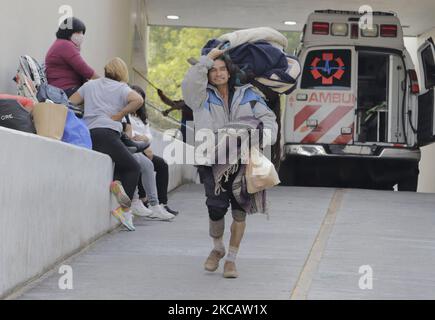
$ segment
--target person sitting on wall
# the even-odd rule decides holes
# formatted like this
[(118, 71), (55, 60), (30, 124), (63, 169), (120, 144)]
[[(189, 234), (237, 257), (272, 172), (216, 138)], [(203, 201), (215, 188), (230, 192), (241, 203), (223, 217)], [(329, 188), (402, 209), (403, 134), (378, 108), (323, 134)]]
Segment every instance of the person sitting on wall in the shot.
[(87, 80), (100, 78), (95, 71), (88, 65), (82, 57), (80, 52), (86, 31), (86, 26), (81, 20), (74, 18), (67, 18), (59, 28), (56, 34), (57, 38), (48, 51), (45, 60), (47, 81), (51, 85), (64, 90), (68, 97), (72, 96)]
[(90, 131), (94, 151), (109, 155), (115, 164), (114, 181), (111, 185), (111, 191), (118, 200), (120, 207), (111, 213), (131, 231), (135, 230), (131, 208), (134, 195), (140, 177), (140, 166), (127, 147), (121, 140), (121, 135), (123, 131), (122, 119), (142, 106), (144, 102), (143, 98), (128, 86), (129, 76), (127, 65), (121, 58), (113, 58), (105, 67), (105, 77), (87, 82), (74, 94), (70, 98), (71, 103), (78, 105), (84, 104), (84, 115), (83, 119)]
[[(170, 208), (168, 204), (169, 169), (168, 165), (164, 159), (158, 156), (154, 155), (152, 149), (148, 148), (144, 153), (152, 163), (156, 174), (156, 182), (157, 186), (158, 200), (169, 214), (176, 216), (180, 213), (179, 212)], [(145, 102), (142, 107), (135, 112), (131, 113), (129, 117), (131, 123), (132, 137), (139, 141), (143, 141), (150, 144), (153, 138), (148, 121), (148, 119)], [(146, 97), (145, 91), (140, 87), (134, 85), (130, 87), (142, 96), (145, 101)], [(139, 185), (140, 196), (144, 199), (145, 195), (143, 186)], [(151, 203), (147, 188), (145, 188), (146, 194), (148, 197), (148, 202)]]

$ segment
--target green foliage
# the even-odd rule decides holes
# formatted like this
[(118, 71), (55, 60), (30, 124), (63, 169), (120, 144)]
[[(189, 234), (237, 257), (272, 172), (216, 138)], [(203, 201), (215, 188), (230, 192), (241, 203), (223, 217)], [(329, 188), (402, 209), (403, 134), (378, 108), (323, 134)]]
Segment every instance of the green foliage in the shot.
[(288, 40), (288, 47), (286, 51), (286, 52), (290, 54), (294, 54), (294, 52), (298, 47), (300, 43), (301, 33), (299, 32), (294, 32), (284, 31), (286, 32), (281, 31), (281, 32)]
[[(231, 31), (218, 29), (183, 28), (163, 27), (150, 27), (150, 43), (148, 79), (158, 87), (164, 91), (167, 96), (174, 100), (182, 99), (181, 84), (185, 74), (190, 66), (187, 61), (191, 57), (199, 59), (201, 49), (209, 40)], [(147, 96), (155, 105), (164, 106), (158, 97), (156, 90), (149, 86), (147, 92)], [(176, 116), (176, 112), (171, 115)]]
[[(148, 79), (159, 88), (163, 90), (167, 96), (174, 100), (182, 99), (181, 84), (185, 74), (190, 66), (186, 60), (192, 57), (198, 59), (200, 56), (201, 50), (208, 41), (234, 30), (224, 29), (183, 28), (152, 26), (150, 30), (148, 60), (149, 67), (148, 72)], [(148, 85), (147, 90), (147, 99), (162, 109), (168, 109), (160, 100), (155, 89)], [(286, 51), (292, 54), (294, 49), (298, 46), (300, 34), (293, 32), (282, 32), (289, 40), (289, 49)], [(170, 115), (178, 119), (181, 118), (180, 112), (175, 112)]]

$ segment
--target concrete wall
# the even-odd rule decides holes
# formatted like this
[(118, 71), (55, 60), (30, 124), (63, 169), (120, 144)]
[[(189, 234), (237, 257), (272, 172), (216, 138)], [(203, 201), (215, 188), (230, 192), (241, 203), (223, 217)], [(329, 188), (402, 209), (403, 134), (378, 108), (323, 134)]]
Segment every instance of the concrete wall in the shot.
[[(117, 226), (117, 222), (109, 213), (117, 205), (109, 193), (109, 186), (112, 179), (112, 161), (108, 156), (98, 153), (34, 135), (18, 132), (0, 127), (0, 143), (2, 150), (0, 158), (0, 298), (30, 280), (41, 275), (57, 263), (86, 246), (105, 233)], [(178, 164), (169, 166), (169, 192), (186, 183), (196, 182), (196, 171), (194, 166)], [(162, 157), (164, 147), (171, 143), (185, 145), (177, 140), (163, 142), (163, 133), (153, 130), (154, 138), (152, 146), (155, 154)]]
[(2, 151), (0, 158), (0, 297), (15, 287), (46, 271), (57, 262), (70, 255), (114, 227), (116, 222), (110, 215), (111, 204), (109, 188), (112, 178), (112, 162), (108, 156), (38, 136), (18, 132), (0, 127), (0, 143)]
[[(117, 226), (117, 221), (109, 215), (115, 204), (109, 193), (109, 186), (112, 179), (112, 162), (108, 156), (36, 136), (0, 128), (0, 145), (2, 150), (0, 154), (0, 298), (50, 269), (57, 263), (90, 243), (103, 234)], [(147, 70), (145, 49), (147, 45), (147, 20), (144, 0), (69, 0), (74, 14), (88, 25), (82, 55), (101, 76), (106, 62), (113, 57), (118, 56), (124, 59), (130, 67), (134, 67), (145, 74)], [(46, 51), (54, 40), (60, 17), (59, 8), (66, 2), (59, 0), (30, 1), (26, 0), (0, 1), (0, 36), (2, 40), (0, 66), (0, 93), (15, 93), (16, 89), (12, 79), (15, 74), (19, 55), (28, 54), (43, 62)], [(194, 181), (196, 177), (196, 171), (192, 166), (170, 165), (169, 191), (184, 183)], [(162, 156), (164, 147), (170, 142), (163, 143), (163, 133), (154, 130), (155, 138), (153, 145), (155, 154)], [(130, 81), (143, 86), (147, 85), (132, 71)]]
[(133, 23), (134, 19), (133, 8), (138, 0), (72, 0), (66, 1), (58, 0), (31, 1), (27, 0), (0, 0), (0, 39), (2, 40), (0, 66), (0, 92), (11, 93), (16, 91), (12, 78), (14, 77), (20, 55), (28, 54), (43, 62), (45, 55), (55, 38), (55, 34), (58, 28), (58, 23), (63, 14), (59, 14), (59, 8), (66, 3), (73, 8), (73, 14), (85, 22), (87, 29), (85, 40), (83, 47), (82, 54), (86, 61), (101, 75), (103, 74), (103, 67), (108, 60), (116, 56), (122, 57), (130, 66), (132, 58)]
[[(149, 40), (149, 32), (147, 16), (146, 11), (146, 5), (145, 0), (134, 0), (132, 4), (132, 21), (133, 43), (132, 61), (131, 63), (132, 71), (130, 76), (131, 82), (144, 88), (149, 84), (137, 73), (140, 73), (144, 76), (146, 76), (148, 71), (147, 58), (147, 47)], [(133, 67), (136, 71), (133, 71)]]
[[(184, 184), (189, 183), (195, 183), (197, 180), (197, 172), (196, 168), (192, 165), (184, 164), (171, 164), (169, 167), (169, 185), (168, 189), (171, 191)], [(164, 148), (171, 144), (176, 144), (175, 148), (179, 149), (183, 149), (185, 154), (188, 153), (193, 154), (193, 147), (186, 145), (181, 141), (170, 137), (168, 134), (165, 140), (164, 137), (164, 133), (158, 130), (152, 129), (153, 137), (153, 141), (151, 146), (153, 150), (154, 154), (163, 157)]]
[[(0, 160), (0, 297), (10, 290), (49, 269), (55, 263), (86, 245), (115, 226), (116, 222), (110, 215), (111, 203), (108, 188), (112, 179), (112, 164), (109, 157), (61, 143), (0, 128), (0, 144), (2, 149)], [(28, 54), (43, 62), (46, 52), (54, 40), (59, 21), (65, 13), (58, 10), (66, 3), (60, 0), (30, 1), (26, 0), (0, 0), (0, 37), (2, 41), (0, 65), (0, 93), (16, 93), (14, 78), (19, 55)], [(87, 30), (82, 53), (87, 62), (101, 75), (106, 62), (114, 56), (122, 57), (130, 66), (133, 59), (133, 30), (137, 20), (135, 14), (140, 0), (71, 0), (67, 2), (71, 7), (73, 15), (86, 22)]]

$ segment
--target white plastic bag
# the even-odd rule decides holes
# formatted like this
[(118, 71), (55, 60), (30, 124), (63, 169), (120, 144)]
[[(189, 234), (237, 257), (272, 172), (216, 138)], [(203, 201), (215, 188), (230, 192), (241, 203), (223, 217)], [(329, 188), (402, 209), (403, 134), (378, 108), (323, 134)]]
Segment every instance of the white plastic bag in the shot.
[(250, 159), (246, 171), (246, 178), (248, 193), (253, 194), (268, 189), (272, 188), (277, 185), (281, 182), (278, 175), (274, 165), (270, 161), (264, 154), (260, 153), (257, 148), (252, 148), (250, 152)]

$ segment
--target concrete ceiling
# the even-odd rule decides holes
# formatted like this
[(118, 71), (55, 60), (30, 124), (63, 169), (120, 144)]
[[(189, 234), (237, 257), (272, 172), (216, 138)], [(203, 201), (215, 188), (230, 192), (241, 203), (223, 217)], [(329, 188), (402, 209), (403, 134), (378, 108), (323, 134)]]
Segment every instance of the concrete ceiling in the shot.
[[(435, 27), (435, 0), (345, 0), (220, 0), (145, 0), (146, 4), (148, 20), (150, 25), (160, 25), (194, 27), (223, 28), (239, 29), (263, 26), (269, 26), (282, 31), (301, 31), (310, 12), (323, 9), (346, 10), (358, 11), (359, 7), (363, 5), (371, 5), (374, 11), (392, 11), (397, 13), (404, 28), (405, 36), (418, 36)], [(297, 22), (297, 26), (285, 26), (282, 21), (291, 20)], [(166, 15), (180, 15), (180, 20), (167, 20)]]

